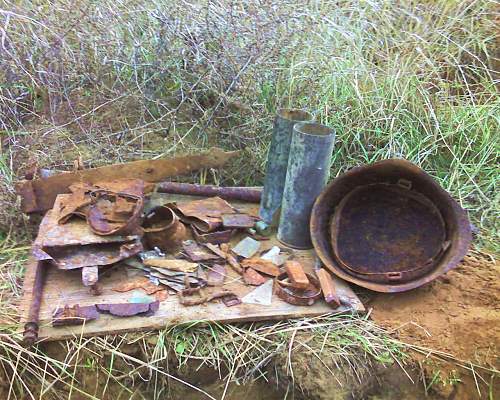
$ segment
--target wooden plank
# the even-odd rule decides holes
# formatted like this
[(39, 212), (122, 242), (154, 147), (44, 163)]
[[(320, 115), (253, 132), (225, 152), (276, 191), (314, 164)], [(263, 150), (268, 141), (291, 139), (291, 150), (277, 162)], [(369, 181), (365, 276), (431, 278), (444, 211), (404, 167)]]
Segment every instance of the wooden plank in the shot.
[[(271, 306), (243, 304), (227, 308), (221, 301), (189, 307), (180, 304), (176, 295), (171, 295), (160, 303), (160, 308), (152, 317), (142, 317), (138, 316), (122, 318), (101, 314), (98, 320), (88, 322), (85, 326), (61, 327), (51, 327), (51, 319), (55, 308), (67, 305), (90, 305), (98, 303), (115, 303), (133, 301), (136, 296), (148, 296), (140, 289), (123, 293), (115, 292), (112, 288), (123, 282), (133, 274), (142, 272), (129, 270), (123, 265), (116, 265), (106, 272), (100, 273), (99, 280), (100, 292), (98, 296), (89, 295), (88, 289), (81, 284), (81, 270), (59, 270), (53, 266), (48, 267), (40, 313), (40, 338), (47, 340), (59, 340), (73, 337), (123, 333), (128, 331), (161, 329), (168, 325), (197, 321), (238, 322), (260, 320), (276, 320), (290, 318), (317, 316), (332, 312), (364, 312), (364, 307), (349, 286), (344, 282), (334, 278), (337, 293), (341, 298), (349, 299), (354, 309), (349, 309), (343, 306), (333, 309), (321, 299), (312, 306), (294, 306), (283, 301), (273, 294)], [(243, 278), (230, 268), (226, 268), (227, 274), (223, 288), (233, 291), (241, 298), (256, 288), (244, 284)], [(312, 273), (315, 259), (314, 250), (295, 251), (295, 260), (299, 261), (306, 272)], [(282, 246), (273, 235), (270, 240), (262, 241), (261, 251), (267, 251), (275, 245)], [(231, 202), (240, 209), (256, 212), (259, 205)], [(25, 290), (25, 302), (29, 301), (30, 282), (27, 278)], [(242, 235), (232, 241), (233, 245), (241, 241)], [(155, 300), (154, 295), (150, 295), (151, 301)], [(170, 202), (173, 196), (168, 196)]]
[(239, 152), (225, 152), (220, 149), (213, 148), (208, 151), (197, 155), (151, 160), (140, 160), (127, 163), (111, 165), (95, 168), (62, 173), (45, 178), (21, 182), (17, 188), (17, 193), (22, 196), (21, 208), (25, 213), (42, 212), (51, 209), (58, 194), (69, 193), (69, 186), (77, 182), (94, 183), (119, 179), (141, 179), (147, 182), (160, 182), (168, 177), (181, 175), (204, 168), (218, 168)]

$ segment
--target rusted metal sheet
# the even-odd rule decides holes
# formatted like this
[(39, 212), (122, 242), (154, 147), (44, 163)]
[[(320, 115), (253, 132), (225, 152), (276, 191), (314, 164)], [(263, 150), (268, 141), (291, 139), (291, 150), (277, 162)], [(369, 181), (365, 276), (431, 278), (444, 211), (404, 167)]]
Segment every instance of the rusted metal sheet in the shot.
[(49, 260), (60, 269), (71, 269), (89, 266), (97, 266), (108, 265), (132, 256), (143, 250), (139, 235), (135, 235), (119, 236), (121, 235), (101, 236), (95, 234), (84, 220), (76, 218), (62, 225), (58, 223), (60, 216), (59, 202), (69, 195), (61, 195), (56, 201), (54, 209), (47, 212), (40, 224), (38, 236), (33, 244), (32, 253), (37, 260)]
[(275, 277), (281, 273), (279, 268), (270, 261), (262, 259), (258, 257), (254, 257), (242, 260), (241, 265), (245, 268), (251, 268), (263, 274)]
[(84, 217), (94, 233), (102, 236), (124, 234), (139, 234), (140, 221), (144, 205), (144, 182), (140, 180), (127, 180), (101, 182), (93, 185), (83, 184), (75, 184), (69, 187), (73, 194), (64, 197), (59, 204), (59, 224), (68, 223), (72, 216)]
[(205, 248), (193, 241), (189, 240), (190, 241), (184, 241), (182, 247), (183, 245), (183, 253), (190, 259), (194, 262), (220, 260), (220, 257), (210, 252)]
[(224, 265), (216, 264), (214, 264), (208, 269), (207, 274), (207, 282), (208, 286), (223, 286), (226, 275), (226, 269)]
[[(466, 253), (472, 238), (467, 213), (424, 171), (406, 160), (392, 159), (352, 169), (331, 182), (317, 199), (313, 208), (310, 229), (315, 250), (327, 268), (341, 278), (372, 290), (383, 292), (399, 292), (413, 289), (431, 281), (456, 266)], [(366, 254), (393, 253), (389, 259), (392, 265), (383, 264), (371, 265), (370, 260), (356, 259)], [(342, 202), (345, 214), (350, 224), (342, 223), (342, 214), (335, 216), (335, 211)], [(371, 232), (372, 236), (355, 239), (351, 228), (366, 234)], [(408, 257), (417, 263), (413, 269), (404, 259), (405, 250)], [(365, 205), (354, 197), (347, 197), (351, 192), (365, 199)], [(331, 229), (332, 222), (341, 224), (344, 229)], [(332, 239), (332, 232), (336, 242), (338, 258), (335, 254)], [(380, 184), (392, 189), (382, 192)], [(359, 224), (356, 224), (356, 214), (359, 210)], [(428, 238), (432, 238), (436, 243), (428, 243)], [(375, 190), (364, 190), (364, 186)], [(400, 194), (406, 190), (406, 197)]]
[(239, 228), (237, 229), (251, 228), (255, 225), (256, 219), (251, 216), (247, 214), (242, 214), (236, 213), (238, 214), (226, 214), (222, 215), (222, 223), (225, 228)]
[(286, 273), (284, 273), (277, 278), (276, 293), (280, 298), (288, 303), (295, 305), (310, 306), (314, 304), (321, 296), (321, 290), (319, 282), (315, 277), (310, 274), (305, 274), (309, 282), (309, 286), (304, 289), (297, 289), (289, 279)]
[(142, 289), (146, 293), (150, 295), (163, 290), (163, 288), (154, 284), (148, 279), (145, 277), (135, 277), (137, 278), (130, 279), (119, 284), (113, 287), (112, 290), (118, 292), (127, 292), (136, 289)]
[(252, 268), (246, 268), (244, 273), (243, 274), (243, 278), (245, 283), (249, 285), (255, 286), (259, 286), (264, 283), (269, 279), (263, 276), (255, 270)]
[(239, 152), (225, 152), (217, 148), (213, 148), (203, 154), (153, 160), (142, 160), (121, 164), (110, 165), (102, 167), (63, 173), (40, 179), (20, 182), (17, 186), (17, 191), (21, 198), (21, 205), (22, 211), (27, 213), (44, 212), (52, 208), (58, 194), (69, 193), (69, 188), (72, 184), (80, 182), (91, 184), (99, 182), (121, 179), (138, 179), (148, 182), (160, 182), (169, 177), (181, 175), (204, 168), (219, 168), (236, 155)]
[(99, 318), (99, 314), (97, 309), (95, 305), (87, 306), (81, 306), (77, 304), (71, 307), (67, 306), (62, 307), (55, 310), (52, 320), (52, 324), (54, 327), (59, 326), (77, 325), (81, 325), (85, 323)]
[(160, 193), (179, 194), (208, 197), (216, 196), (226, 200), (237, 200), (254, 203), (259, 203), (261, 198), (262, 191), (256, 188), (242, 187), (223, 187), (211, 185), (206, 185), (172, 182), (162, 182), (156, 185), (156, 191)]
[(308, 287), (310, 283), (300, 263), (296, 261), (287, 261), (284, 266), (287, 274), (290, 280), (294, 287), (300, 289), (304, 289)]
[(96, 309), (100, 312), (108, 313), (115, 316), (123, 317), (136, 316), (134, 315), (148, 316), (153, 315), (159, 308), (159, 301), (155, 301), (150, 303), (125, 303), (103, 304), (96, 304)]
[(197, 242), (207, 244), (205, 243), (216, 244), (228, 243), (231, 239), (235, 232), (235, 230), (231, 229), (217, 230), (212, 232), (204, 233), (200, 231), (193, 224), (192, 229), (193, 237)]
[(147, 245), (150, 249), (157, 247), (163, 251), (168, 252), (174, 252), (178, 250), (184, 240), (188, 237), (186, 229), (174, 212), (169, 207), (157, 207), (148, 213), (143, 223), (144, 237)]
[(172, 203), (166, 205), (175, 211), (183, 222), (195, 226), (200, 232), (212, 232), (222, 225), (221, 215), (235, 213), (234, 208), (224, 200), (218, 197), (213, 197), (200, 200), (180, 203)]

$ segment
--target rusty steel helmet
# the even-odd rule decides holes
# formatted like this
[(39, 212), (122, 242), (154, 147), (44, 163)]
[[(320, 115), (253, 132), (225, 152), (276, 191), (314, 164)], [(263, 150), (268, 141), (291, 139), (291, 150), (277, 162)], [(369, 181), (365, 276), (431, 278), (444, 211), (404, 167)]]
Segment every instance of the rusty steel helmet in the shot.
[(327, 268), (340, 277), (363, 287), (380, 292), (398, 292), (412, 289), (431, 281), (456, 266), (466, 254), (471, 240), (470, 224), (466, 213), (450, 195), (443, 189), (424, 171), (408, 161), (400, 159), (390, 159), (354, 168), (332, 181), (317, 198), (312, 211), (310, 228), (313, 245), (318, 255)]

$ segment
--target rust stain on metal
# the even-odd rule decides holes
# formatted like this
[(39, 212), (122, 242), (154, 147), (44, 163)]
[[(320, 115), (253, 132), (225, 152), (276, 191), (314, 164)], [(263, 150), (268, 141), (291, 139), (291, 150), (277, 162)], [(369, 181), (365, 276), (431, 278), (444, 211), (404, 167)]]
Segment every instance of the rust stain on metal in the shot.
[(217, 244), (228, 243), (231, 239), (235, 232), (236, 231), (232, 229), (222, 230), (217, 230), (212, 232), (204, 233), (198, 230), (195, 225), (192, 225), (192, 230), (193, 236), (196, 241), (200, 243), (204, 243)]
[(96, 309), (100, 312), (108, 313), (112, 315), (122, 317), (126, 317), (138, 315), (147, 316), (153, 315), (159, 308), (159, 301), (155, 301), (150, 303), (124, 303), (102, 304), (96, 304)]
[(182, 245), (184, 253), (194, 262), (220, 260), (220, 257), (214, 254), (209, 252), (206, 248), (202, 247), (194, 241), (184, 241)]
[(258, 188), (240, 187), (223, 187), (211, 185), (206, 185), (171, 182), (162, 182), (156, 185), (156, 191), (160, 193), (180, 194), (197, 196), (210, 197), (217, 196), (226, 200), (237, 200), (254, 203), (259, 203), (261, 198), (262, 191)]
[(267, 278), (266, 278), (260, 274), (252, 268), (247, 268), (243, 274), (243, 278), (246, 284), (254, 286), (259, 286), (264, 283), (269, 279)]
[(167, 206), (173, 209), (179, 216), (184, 223), (192, 225), (202, 232), (212, 232), (222, 225), (222, 221), (221, 216), (224, 214), (236, 213), (231, 205), (219, 197), (213, 197), (204, 199), (187, 202), (166, 204)]
[(321, 268), (315, 272), (319, 280), (324, 299), (327, 303), (335, 306), (335, 309), (341, 305), (341, 301), (337, 295), (334, 282), (329, 272), (328, 272), (323, 268)]
[(245, 268), (251, 268), (263, 274), (275, 277), (281, 274), (281, 272), (278, 266), (274, 265), (271, 261), (265, 260), (258, 257), (254, 257), (242, 260), (241, 265)]
[(40, 224), (38, 236), (33, 244), (32, 253), (37, 260), (48, 260), (61, 269), (71, 269), (89, 266), (97, 266), (108, 265), (132, 256), (143, 250), (139, 235), (135, 235), (119, 236), (121, 235), (101, 236), (97, 235), (93, 232), (85, 221), (78, 218), (74, 219), (64, 224), (58, 224), (60, 213), (59, 202), (69, 195), (61, 195), (56, 201), (54, 209), (47, 212)]
[(163, 288), (154, 284), (148, 279), (145, 277), (137, 277), (132, 279), (127, 280), (113, 287), (112, 290), (118, 292), (127, 292), (136, 289), (142, 289), (146, 293), (150, 295), (163, 290)]
[(204, 168), (219, 168), (240, 152), (225, 152), (214, 147), (207, 152), (196, 155), (153, 160), (141, 160), (122, 164), (118, 164), (95, 168), (63, 173), (40, 179), (20, 182), (17, 186), (17, 191), (23, 200), (21, 205), (23, 212), (29, 213), (46, 211), (52, 208), (58, 194), (70, 193), (69, 187), (73, 184), (81, 182), (89, 184), (120, 179), (138, 179), (148, 182), (160, 182), (168, 177), (181, 175)]
[(429, 282), (456, 266), (466, 253), (471, 241), (470, 225), (465, 211), (426, 173), (415, 165), (405, 160), (391, 159), (352, 169), (330, 183), (316, 201), (311, 216), (311, 235), (316, 252), (327, 268), (341, 278), (372, 290), (383, 292), (397, 292), (409, 290)]
[(170, 252), (176, 252), (179, 248), (184, 240), (188, 238), (186, 228), (180, 221), (172, 209), (163, 206), (153, 209), (146, 217), (143, 224), (144, 236), (147, 245), (150, 249), (157, 247), (163, 251)]
[(53, 315), (52, 324), (54, 327), (58, 326), (77, 325), (81, 325), (89, 321), (99, 318), (99, 314), (97, 309), (95, 305), (87, 306), (81, 306), (77, 304), (71, 307), (67, 305), (61, 308), (56, 309)]
[(394, 282), (403, 282), (417, 278), (423, 275), (433, 268), (435, 262), (445, 249), (445, 231), (444, 222), (439, 211), (433, 203), (420, 193), (396, 185), (384, 184), (371, 184), (358, 187), (345, 196), (339, 204), (332, 218), (331, 229), (332, 248), (337, 261), (353, 275), (381, 283)]
[(140, 220), (144, 206), (144, 182), (140, 180), (125, 180), (102, 182), (90, 186), (86, 184), (77, 184), (70, 186), (71, 195), (63, 199), (59, 205), (60, 217), (58, 221), (61, 225), (69, 221), (72, 216), (85, 217), (92, 231), (101, 236), (139, 233)]
[(321, 296), (321, 290), (319, 282), (315, 277), (310, 274), (306, 274), (306, 276), (309, 281), (309, 286), (304, 289), (297, 289), (289, 279), (286, 273), (284, 273), (277, 278), (276, 293), (280, 298), (286, 302), (294, 305), (309, 306), (313, 305)]
[(224, 214), (221, 216), (222, 220), (222, 225), (226, 228), (239, 228), (237, 229), (251, 228), (255, 225), (256, 219), (247, 214), (241, 214)]
[(287, 261), (284, 265), (287, 274), (291, 282), (295, 288), (302, 289), (306, 289), (310, 284), (310, 283), (304, 271), (302, 266), (299, 262), (295, 261)]

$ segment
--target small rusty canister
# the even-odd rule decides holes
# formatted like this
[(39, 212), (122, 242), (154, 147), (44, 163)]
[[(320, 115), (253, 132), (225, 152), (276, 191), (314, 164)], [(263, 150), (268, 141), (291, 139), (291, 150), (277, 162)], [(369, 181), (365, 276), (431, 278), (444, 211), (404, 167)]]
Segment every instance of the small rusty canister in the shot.
[(151, 249), (157, 247), (163, 251), (168, 252), (174, 252), (178, 250), (183, 240), (187, 239), (187, 233), (186, 228), (173, 211), (172, 209), (161, 205), (160, 207), (154, 208), (146, 217), (143, 224), (144, 236), (147, 246)]
[(327, 183), (335, 136), (334, 130), (324, 125), (307, 122), (295, 123), (291, 145), (279, 224), (277, 237), (281, 242), (290, 247), (300, 249), (307, 249), (312, 247), (309, 225), (311, 210), (314, 202)]
[(261, 199), (259, 214), (261, 218), (268, 226), (278, 222), (279, 212), (282, 202), (283, 192), (285, 184), (290, 148), (294, 125), (298, 122), (312, 120), (312, 116), (308, 112), (294, 109), (280, 109), (276, 116), (273, 129), (273, 133), (267, 159), (266, 173), (263, 191)]

